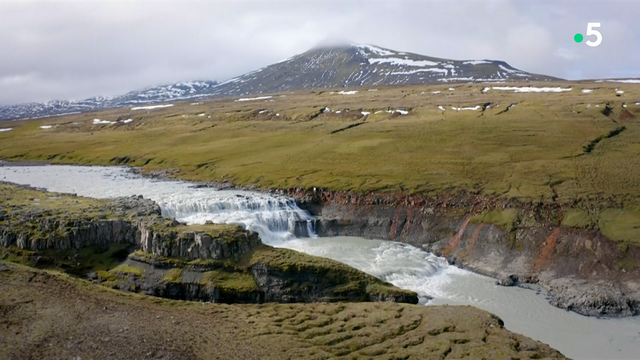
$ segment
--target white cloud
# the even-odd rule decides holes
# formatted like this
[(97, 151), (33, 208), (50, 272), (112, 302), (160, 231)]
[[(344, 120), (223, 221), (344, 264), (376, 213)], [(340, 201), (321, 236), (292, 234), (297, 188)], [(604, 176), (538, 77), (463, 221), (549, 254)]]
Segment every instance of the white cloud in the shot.
[(572, 60), (579, 59), (580, 57), (575, 50), (576, 49), (561, 47), (557, 49), (556, 48), (555, 55), (563, 59), (568, 60)]
[[(637, 2), (553, 2), (489, 1), (368, 2), (319, 1), (315, 2), (160, 2), (18, 3), (0, 3), (0, 48), (7, 49), (0, 57), (0, 104), (56, 99), (81, 98), (96, 95), (115, 95), (150, 85), (193, 79), (225, 80), (305, 51), (323, 41), (342, 40), (373, 44), (397, 50), (453, 59), (501, 59), (522, 70), (569, 78), (577, 75), (590, 78), (639, 76), (640, 48), (635, 15), (640, 9)], [(592, 48), (573, 42), (573, 35), (578, 32), (584, 33), (588, 21), (601, 21), (604, 40), (600, 47)]]
[(11, 75), (3, 77), (0, 78), (0, 87), (5, 86), (16, 86), (27, 83), (31, 81), (36, 77), (36, 73), (31, 73), (27, 74), (19, 74)]

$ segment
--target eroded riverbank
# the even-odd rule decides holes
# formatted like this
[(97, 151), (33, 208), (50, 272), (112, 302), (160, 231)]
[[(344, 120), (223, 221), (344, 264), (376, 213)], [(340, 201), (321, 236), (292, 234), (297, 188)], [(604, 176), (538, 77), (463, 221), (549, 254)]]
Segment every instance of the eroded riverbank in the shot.
[(626, 243), (622, 244), (611, 240), (598, 231), (577, 228), (557, 223), (557, 213), (563, 210), (557, 206), (488, 199), (475, 195), (464, 195), (436, 198), (372, 193), (365, 195), (349, 192), (335, 192), (320, 190), (289, 189), (287, 194), (297, 199), (303, 208), (318, 216), (317, 233), (322, 236), (357, 236), (405, 242), (445, 257), (453, 264), (499, 279), (505, 284), (531, 283), (543, 286), (553, 294), (552, 304), (561, 308), (592, 316), (627, 316), (640, 314), (640, 245)]

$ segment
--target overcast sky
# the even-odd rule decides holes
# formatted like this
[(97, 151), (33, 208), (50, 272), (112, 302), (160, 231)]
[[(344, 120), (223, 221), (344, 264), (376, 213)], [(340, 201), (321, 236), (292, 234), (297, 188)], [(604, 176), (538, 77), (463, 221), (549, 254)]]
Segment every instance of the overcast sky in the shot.
[[(225, 80), (305, 51), (321, 43), (336, 40), (373, 44), (392, 49), (451, 59), (501, 59), (522, 70), (570, 79), (640, 77), (640, 0), (614, 1), (454, 1), (208, 1), (188, 2), (154, 1), (122, 2), (0, 2), (0, 105), (58, 99), (80, 99), (97, 95), (117, 95), (148, 86), (187, 80)], [(600, 22), (603, 42), (596, 48), (574, 42), (573, 37), (578, 32), (585, 34), (588, 22)]]

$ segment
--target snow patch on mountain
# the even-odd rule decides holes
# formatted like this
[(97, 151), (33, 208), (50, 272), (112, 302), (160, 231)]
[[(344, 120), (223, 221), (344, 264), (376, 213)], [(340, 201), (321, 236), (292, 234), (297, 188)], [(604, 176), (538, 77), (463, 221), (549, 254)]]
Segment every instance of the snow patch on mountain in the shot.
[(395, 55), (397, 54), (389, 50), (378, 47), (372, 45), (352, 44), (353, 47), (364, 49), (368, 50), (368, 51), (380, 56), (388, 56)]
[(448, 74), (448, 70), (446, 69), (432, 68), (423, 68), (425, 69), (420, 69), (405, 71), (400, 71), (390, 72), (387, 74), (392, 75), (404, 75), (413, 74), (421, 72), (436, 72), (441, 73)]
[(603, 81), (610, 82), (625, 83), (640, 84), (640, 79), (609, 79), (605, 80), (598, 80), (594, 82), (605, 82)]
[(455, 77), (451, 78), (447, 78), (437, 79), (437, 81), (442, 82), (450, 82), (469, 81), (474, 81), (474, 78), (472, 77)]
[(470, 110), (475, 111), (480, 109), (481, 107), (482, 106), (478, 105), (474, 107), (452, 107), (452, 110), (461, 111)]
[(497, 90), (501, 90), (518, 92), (523, 93), (539, 93), (550, 92), (554, 93), (567, 92), (572, 90), (572, 88), (550, 87), (540, 87), (542, 88), (536, 87), (492, 87), (492, 89)]
[(264, 97), (246, 98), (241, 98), (234, 101), (238, 102), (253, 101), (260, 100), (264, 100), (272, 98), (272, 96), (262, 96)]
[(463, 61), (462, 63), (466, 65), (474, 65), (487, 64), (491, 64), (491, 61), (483, 60), (470, 60), (468, 61)]
[(503, 70), (509, 73), (514, 73), (518, 71), (515, 70), (509, 69), (504, 66), (500, 64), (499, 63), (498, 67)]
[(391, 65), (402, 66), (424, 67), (425, 66), (436, 66), (440, 64), (432, 61), (424, 60), (416, 60), (396, 58), (376, 58), (372, 59), (368, 59), (369, 64), (382, 64), (387, 63)]
[(109, 124), (116, 123), (107, 120), (95, 119), (93, 121), (93, 125), (105, 124)]
[(135, 107), (131, 108), (132, 111), (139, 110), (149, 110), (153, 109), (171, 107), (175, 105), (173, 104), (164, 104), (160, 105), (146, 106), (139, 107)]

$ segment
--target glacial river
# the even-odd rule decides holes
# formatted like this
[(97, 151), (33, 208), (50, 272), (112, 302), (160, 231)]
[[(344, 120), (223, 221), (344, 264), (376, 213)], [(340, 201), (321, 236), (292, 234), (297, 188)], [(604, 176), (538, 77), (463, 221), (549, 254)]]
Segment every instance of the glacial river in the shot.
[(274, 246), (288, 248), (311, 254), (335, 259), (392, 283), (399, 287), (416, 291), (421, 297), (420, 304), (431, 305), (449, 304), (456, 305), (471, 305), (491, 312), (502, 318), (508, 329), (546, 343), (573, 359), (640, 359), (640, 317), (613, 319), (590, 318), (550, 306), (543, 289), (527, 289), (497, 286), (494, 279), (476, 274), (448, 265), (446, 260), (412, 246), (395, 242), (349, 237), (317, 238), (297, 238), (293, 233), (294, 223), (307, 220), (309, 232), (313, 235), (312, 218), (306, 211), (299, 209), (292, 199), (281, 196), (247, 191), (198, 188), (187, 182), (151, 180), (133, 174), (125, 167), (38, 166), (20, 167), (0, 166), (0, 180), (46, 188), (51, 191), (73, 193), (83, 196), (100, 198), (135, 195), (142, 195), (155, 201), (161, 206), (163, 214), (190, 223), (203, 223), (209, 219), (215, 222), (240, 224), (246, 228), (258, 232), (265, 243)]

